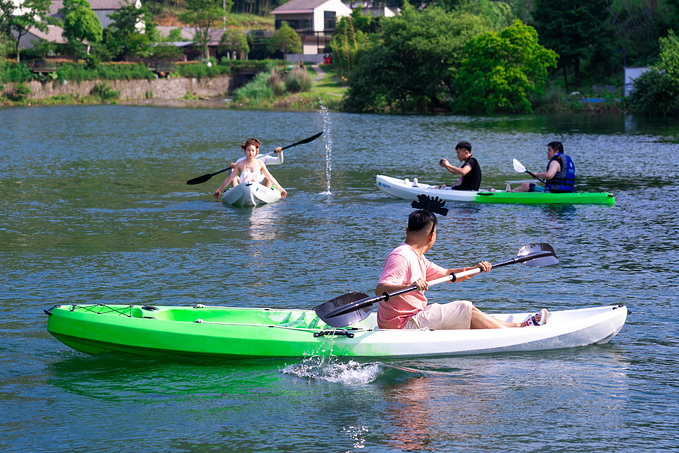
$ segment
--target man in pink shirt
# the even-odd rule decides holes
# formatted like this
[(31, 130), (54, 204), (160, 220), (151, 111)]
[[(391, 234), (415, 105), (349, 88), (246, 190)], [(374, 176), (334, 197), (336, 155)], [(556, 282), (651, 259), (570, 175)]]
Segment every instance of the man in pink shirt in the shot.
[[(405, 242), (391, 252), (387, 258), (375, 292), (379, 296), (385, 293), (390, 293), (416, 285), (418, 290), (409, 292), (380, 301), (378, 305), (377, 318), (379, 329), (416, 329), (427, 328), (435, 330), (444, 329), (476, 329), (518, 327), (545, 324), (548, 313), (543, 309), (524, 323), (512, 323), (499, 320), (479, 310), (467, 301), (458, 301), (445, 304), (428, 304), (423, 292), (428, 289), (427, 281), (469, 269), (447, 269), (439, 266), (426, 259), (424, 255), (435, 243), (437, 231), (437, 219), (434, 213), (424, 210), (419, 210), (410, 213)], [(481, 261), (477, 266), (484, 272), (489, 272), (492, 266), (488, 261)], [(456, 280), (462, 281), (472, 277), (468, 276)]]

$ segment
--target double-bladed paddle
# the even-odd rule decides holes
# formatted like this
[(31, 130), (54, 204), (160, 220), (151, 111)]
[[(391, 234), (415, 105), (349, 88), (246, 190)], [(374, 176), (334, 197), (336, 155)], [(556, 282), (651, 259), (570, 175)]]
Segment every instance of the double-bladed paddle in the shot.
[(540, 178), (539, 178), (533, 173), (527, 170), (517, 159), (513, 159), (513, 166), (515, 171), (521, 173), (526, 173), (532, 176), (540, 181), (544, 183), (546, 181)]
[[(199, 184), (207, 181), (216, 175), (226, 171), (231, 168), (230, 166), (226, 168), (212, 173), (203, 175), (190, 180), (185, 184), (192, 185)], [(302, 144), (308, 143), (316, 139), (322, 135), (324, 131), (321, 131), (313, 136), (287, 146), (283, 147), (282, 150), (283, 150)]]
[[(383, 300), (387, 300), (391, 297), (417, 290), (416, 284), (412, 286), (390, 293), (375, 297), (370, 297), (366, 294), (358, 292), (350, 292), (319, 305), (314, 309), (318, 317), (332, 327), (343, 327), (365, 319), (371, 311), (373, 304)], [(530, 267), (539, 267), (555, 265), (559, 262), (555, 251), (548, 243), (534, 243), (526, 245), (519, 250), (517, 257), (497, 264), (493, 264), (492, 268), (518, 263), (522, 263)], [(427, 282), (429, 286), (449, 281), (455, 281), (460, 278), (473, 275), (481, 272), (481, 268), (474, 268), (467, 271), (456, 273)]]

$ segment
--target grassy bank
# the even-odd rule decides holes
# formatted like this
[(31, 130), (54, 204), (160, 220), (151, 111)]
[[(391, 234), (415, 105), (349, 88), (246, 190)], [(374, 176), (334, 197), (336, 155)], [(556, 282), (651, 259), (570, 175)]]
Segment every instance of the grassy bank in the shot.
[(337, 74), (332, 65), (319, 65), (319, 72), (310, 66), (306, 66), (307, 76), (311, 81), (310, 87), (306, 90), (299, 92), (285, 92), (283, 88), (276, 89), (277, 82), (271, 83), (271, 75), (263, 74), (249, 85), (239, 90), (234, 93), (234, 101), (229, 105), (233, 108), (259, 109), (270, 110), (287, 110), (310, 111), (317, 110), (322, 105), (332, 110), (339, 110), (341, 102), (345, 95), (348, 88), (344, 82)]

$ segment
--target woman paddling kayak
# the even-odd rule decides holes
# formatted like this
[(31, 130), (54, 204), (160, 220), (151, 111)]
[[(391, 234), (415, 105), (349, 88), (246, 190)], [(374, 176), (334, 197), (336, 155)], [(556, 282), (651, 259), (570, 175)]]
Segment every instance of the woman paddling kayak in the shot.
[(266, 182), (274, 185), (281, 192), (281, 198), (288, 196), (286, 191), (271, 174), (262, 160), (257, 158), (259, 151), (260, 141), (256, 139), (250, 138), (240, 147), (244, 149), (245, 156), (244, 160), (237, 161), (234, 168), (218, 189), (213, 194), (214, 198), (218, 200), (223, 191), (230, 183), (239, 184), (256, 182), (262, 184)]

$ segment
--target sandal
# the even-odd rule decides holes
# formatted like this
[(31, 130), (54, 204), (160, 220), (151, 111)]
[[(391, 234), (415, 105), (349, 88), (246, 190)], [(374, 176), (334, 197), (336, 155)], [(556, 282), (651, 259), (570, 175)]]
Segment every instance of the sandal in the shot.
[(549, 315), (548, 310), (542, 308), (539, 312), (532, 316), (531, 316), (525, 321), (522, 324), (523, 327), (532, 326), (538, 326), (546, 324)]

